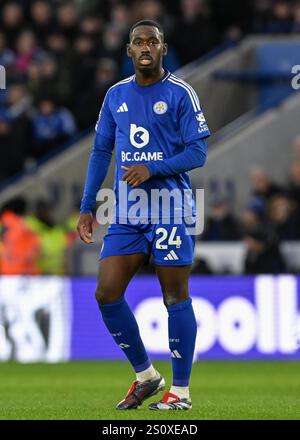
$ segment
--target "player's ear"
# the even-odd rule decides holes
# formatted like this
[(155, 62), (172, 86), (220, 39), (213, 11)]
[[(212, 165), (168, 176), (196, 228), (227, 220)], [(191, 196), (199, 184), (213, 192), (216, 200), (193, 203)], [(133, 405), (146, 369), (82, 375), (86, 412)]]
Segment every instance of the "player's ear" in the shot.
[(167, 53), (168, 49), (168, 45), (169, 44), (165, 43), (163, 45), (163, 55), (164, 57)]
[(127, 55), (128, 57), (132, 57), (131, 52), (131, 50), (130, 43), (127, 43), (126, 45), (126, 49)]

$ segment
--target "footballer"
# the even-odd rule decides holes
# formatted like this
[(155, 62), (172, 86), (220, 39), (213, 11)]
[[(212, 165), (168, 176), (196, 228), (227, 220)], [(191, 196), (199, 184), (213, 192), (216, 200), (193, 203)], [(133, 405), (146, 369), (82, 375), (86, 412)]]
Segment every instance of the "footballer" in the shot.
[[(191, 190), (190, 181), (187, 172), (204, 165), (206, 158), (206, 139), (210, 134), (196, 94), (191, 86), (163, 68), (163, 59), (167, 52), (163, 30), (158, 23), (148, 20), (142, 20), (132, 26), (127, 47), (127, 55), (132, 58), (135, 74), (115, 84), (109, 89), (103, 102), (96, 128), (96, 134), (88, 168), (77, 229), (81, 239), (86, 243), (92, 243), (92, 222), (97, 193), (104, 181), (115, 147), (116, 161), (115, 179), (116, 209), (115, 221), (109, 227), (100, 253), (99, 274), (96, 297), (104, 323), (118, 346), (122, 349), (136, 374), (136, 378), (123, 400), (117, 404), (116, 409), (125, 410), (135, 409), (148, 398), (165, 389), (165, 380), (154, 367), (145, 349), (136, 320), (125, 299), (126, 288), (132, 278), (144, 263), (152, 256), (168, 315), (169, 348), (171, 353), (173, 378), (172, 385), (159, 401), (148, 406), (152, 410), (188, 410), (192, 408), (189, 386), (194, 352), (197, 327), (191, 299), (189, 295), (188, 281), (193, 260), (195, 237), (186, 231), (186, 221), (177, 222), (175, 208), (169, 222), (164, 222), (164, 206), (150, 207), (157, 210), (158, 221), (154, 222), (147, 206), (141, 206), (137, 223), (127, 219), (132, 202), (131, 192), (138, 188), (149, 194), (153, 190)], [(122, 202), (119, 191), (120, 181), (128, 188), (126, 205)]]

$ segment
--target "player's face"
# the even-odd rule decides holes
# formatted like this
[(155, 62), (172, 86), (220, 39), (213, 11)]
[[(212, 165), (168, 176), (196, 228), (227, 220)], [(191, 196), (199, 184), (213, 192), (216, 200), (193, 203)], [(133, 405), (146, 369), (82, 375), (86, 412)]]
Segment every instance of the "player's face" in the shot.
[(162, 36), (157, 28), (152, 26), (139, 26), (133, 30), (130, 42), (127, 47), (127, 55), (133, 59), (135, 70), (139, 70), (140, 72), (149, 74), (161, 67), (163, 57), (167, 51), (167, 45), (162, 41)]

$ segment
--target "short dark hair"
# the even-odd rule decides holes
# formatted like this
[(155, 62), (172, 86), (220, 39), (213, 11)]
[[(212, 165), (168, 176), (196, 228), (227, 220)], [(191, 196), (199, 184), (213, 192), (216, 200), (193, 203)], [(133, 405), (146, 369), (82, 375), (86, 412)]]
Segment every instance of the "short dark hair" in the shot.
[(136, 22), (131, 28), (129, 34), (129, 40), (131, 40), (132, 34), (134, 29), (140, 26), (149, 26), (156, 27), (159, 31), (163, 38), (164, 40), (164, 32), (162, 26), (158, 23), (152, 20), (143, 20)]

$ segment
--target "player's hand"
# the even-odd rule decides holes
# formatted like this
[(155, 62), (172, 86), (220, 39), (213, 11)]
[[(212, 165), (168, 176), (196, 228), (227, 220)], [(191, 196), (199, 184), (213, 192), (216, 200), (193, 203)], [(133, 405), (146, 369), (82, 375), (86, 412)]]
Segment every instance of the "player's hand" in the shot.
[(88, 244), (93, 243), (94, 243), (94, 240), (92, 236), (92, 226), (93, 218), (92, 214), (88, 213), (86, 213), (80, 215), (77, 226), (77, 230), (81, 240)]
[(123, 175), (123, 176), (122, 180), (127, 182), (130, 186), (135, 187), (136, 187), (147, 180), (151, 177), (151, 174), (147, 166), (143, 164), (138, 164), (130, 167), (129, 167), (122, 166), (121, 168), (127, 172)]

